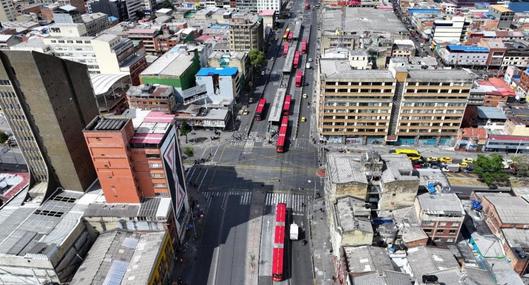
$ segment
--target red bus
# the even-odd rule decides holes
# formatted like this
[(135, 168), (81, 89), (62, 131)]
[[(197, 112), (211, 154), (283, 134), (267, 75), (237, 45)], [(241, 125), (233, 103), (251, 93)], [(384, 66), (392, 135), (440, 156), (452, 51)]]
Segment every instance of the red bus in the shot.
[(286, 95), (285, 98), (283, 108), (283, 116), (287, 116), (287, 118), (290, 114), (291, 99), (291, 95)]
[(302, 86), (303, 78), (303, 74), (301, 70), (298, 70), (295, 77), (295, 83), (296, 87), (300, 87)]
[(278, 203), (276, 207), (276, 221), (274, 235), (273, 255), (272, 274), (272, 280), (276, 282), (282, 281), (284, 278), (284, 267), (285, 245), (286, 219), (286, 203)]
[(298, 68), (299, 63), (300, 59), (300, 55), (299, 51), (296, 51), (294, 56), (293, 63), (294, 68)]
[(283, 46), (283, 55), (287, 55), (289, 50), (289, 46), (288, 42), (285, 42)]
[(293, 39), (293, 32), (289, 32), (288, 35), (288, 41), (292, 41)]
[(283, 116), (280, 127), (276, 147), (276, 152), (281, 153), (285, 152), (286, 136), (286, 135), (288, 128), (288, 118), (287, 116)]
[(258, 104), (256, 108), (255, 117), (256, 120), (259, 121), (263, 119), (265, 104), (266, 104), (266, 100), (265, 98), (261, 98), (258, 102)]
[(304, 39), (301, 43), (301, 52), (302, 54), (306, 54), (307, 50), (307, 43)]

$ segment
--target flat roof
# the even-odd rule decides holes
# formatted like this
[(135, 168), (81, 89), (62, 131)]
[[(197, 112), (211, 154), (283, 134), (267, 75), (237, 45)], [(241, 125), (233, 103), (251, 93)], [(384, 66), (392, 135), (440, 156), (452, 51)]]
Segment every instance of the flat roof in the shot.
[(488, 53), (489, 51), (490, 50), (486, 47), (469, 45), (448, 45), (447, 48), (449, 51), (460, 52), (479, 53)]
[(394, 80), (393, 76), (389, 70), (354, 70), (352, 69), (348, 60), (335, 60), (322, 59), (320, 62), (320, 69), (322, 74), (326, 80), (334, 79), (339, 80), (359, 80), (384, 81), (389, 82)]
[(464, 69), (431, 69), (427, 70), (408, 70), (409, 80), (415, 80), (442, 81), (467, 82), (471, 82), (475, 76), (471, 71)]
[(512, 12), (512, 10), (503, 5), (491, 5), (488, 7), (496, 10), (502, 13), (507, 12)]
[(358, 230), (366, 233), (373, 233), (373, 229), (370, 221), (364, 218), (355, 217), (353, 207), (352, 200), (342, 198), (337, 200), (336, 204), (334, 206), (334, 210), (336, 213), (337, 220), (337, 224), (341, 227), (344, 233)]
[(279, 122), (281, 118), (284, 99), (286, 95), (287, 90), (284, 88), (278, 88), (271, 106), (270, 109), (268, 120), (268, 122)]
[(465, 216), (465, 212), (461, 202), (455, 193), (437, 193), (433, 194), (427, 193), (423, 193), (425, 194), (418, 195), (416, 199), (417, 199), (421, 209), (423, 212), (429, 215), (447, 215), (457, 217)]
[(503, 235), (511, 248), (515, 248), (517, 247), (522, 249), (526, 249), (529, 248), (529, 229), (504, 228), (500, 230), (502, 230)]
[(161, 142), (173, 121), (174, 119), (174, 115), (161, 112), (151, 111), (143, 118), (141, 122), (133, 120), (133, 124), (135, 128), (135, 132), (131, 140), (131, 143), (148, 144), (158, 144)]
[[(408, 31), (400, 20), (397, 18), (392, 10), (385, 10), (369, 8), (345, 7), (345, 23), (343, 28), (346, 33), (358, 33), (368, 31), (371, 33), (391, 33), (395, 34), (402, 33), (408, 33)], [(342, 30), (342, 9), (324, 9), (322, 13), (322, 31), (326, 31), (334, 33), (338, 30)]]
[(484, 199), (487, 199), (495, 208), (502, 223), (511, 224), (529, 224), (529, 203), (522, 198), (514, 196), (506, 195), (484, 195)]
[(157, 76), (161, 75), (170, 76), (179, 76), (183, 73), (193, 64), (194, 56), (195, 56), (194, 52), (189, 52), (182, 51), (178, 49), (173, 48), (161, 56), (143, 71), (141, 72), (140, 76)]
[(499, 108), (495, 107), (479, 106), (477, 108), (478, 117), (484, 119), (504, 120), (508, 119), (507, 118), (505, 114), (504, 111)]
[(109, 118), (101, 116), (99, 116), (95, 118), (97, 120), (95, 125), (91, 124), (89, 124), (86, 128), (87, 130), (96, 131), (110, 131), (121, 130), (129, 120), (130, 119), (120, 118)]
[(225, 76), (233, 76), (237, 74), (238, 72), (238, 68), (236, 67), (221, 67), (217, 68), (213, 67), (209, 67), (207, 68), (201, 68), (196, 75), (197, 76), (210, 76), (214, 75)]
[(87, 256), (75, 274), (70, 284), (127, 284), (130, 282), (136, 284), (144, 284), (148, 283), (150, 275), (156, 268), (155, 262), (161, 249), (166, 232), (135, 232), (113, 231), (100, 234), (89, 251)]

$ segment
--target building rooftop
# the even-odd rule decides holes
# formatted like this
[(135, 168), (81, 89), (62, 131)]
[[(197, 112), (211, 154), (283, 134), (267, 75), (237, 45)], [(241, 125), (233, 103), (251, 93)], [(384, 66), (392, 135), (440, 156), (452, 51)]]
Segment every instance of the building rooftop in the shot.
[(154, 62), (143, 71), (142, 71), (140, 75), (145, 76), (179, 76), (189, 68), (193, 63), (195, 55), (193, 52), (184, 52), (174, 48), (161, 56)]
[(446, 47), (449, 51), (454, 52), (458, 52), (477, 53), (488, 53), (489, 51), (490, 50), (486, 47), (469, 45), (449, 45)]
[(394, 271), (383, 271), (374, 273), (357, 276), (352, 277), (353, 281), (353, 284), (358, 285), (406, 285), (413, 284), (409, 275), (405, 273)]
[(322, 75), (327, 80), (335, 79), (338, 80), (357, 80), (386, 81), (393, 81), (393, 77), (390, 71), (386, 70), (353, 70), (350, 65), (349, 61), (345, 60), (336, 60), (326, 59), (320, 61), (320, 68)]
[(433, 183), (441, 186), (441, 188), (439, 192), (448, 192), (450, 189), (450, 185), (448, 180), (443, 171), (439, 169), (426, 168), (422, 168), (420, 169), (416, 169), (417, 172), (419, 176), (420, 182), (420, 186), (427, 188), (429, 183)]
[(371, 246), (363, 246), (353, 247), (346, 246), (344, 249), (347, 265), (348, 272), (355, 274), (359, 274), (373, 272), (378, 272), (395, 269), (391, 260), (388, 254), (384, 248)]
[(373, 233), (373, 229), (370, 221), (366, 219), (360, 219), (354, 216), (354, 204), (351, 203), (351, 200), (346, 197), (338, 199), (335, 205), (336, 216), (337, 218), (337, 223), (340, 227), (344, 233), (355, 231), (360, 231), (366, 233)]
[(464, 217), (465, 216), (465, 212), (460, 200), (455, 193), (438, 193), (432, 194), (428, 193), (424, 193), (424, 194), (416, 196), (422, 212), (428, 215), (435, 216)]
[(478, 84), (477, 88), (475, 88), (472, 90), (489, 95), (494, 95), (512, 97), (516, 96), (515, 92), (511, 86), (501, 78), (497, 78), (493, 77), (495, 78), (490, 78), (486, 80), (481, 80), (477, 82)]
[(119, 218), (134, 217), (145, 217), (157, 219), (166, 219), (170, 212), (171, 202), (171, 198), (165, 197), (148, 198), (140, 204), (133, 204), (129, 203), (123, 204), (113, 203), (115, 204), (108, 204), (103, 202), (99, 202), (90, 203), (86, 209), (83, 216), (86, 217), (115, 217)]
[(382, 182), (387, 183), (399, 180), (420, 180), (417, 176), (413, 175), (414, 168), (413, 167), (410, 159), (405, 155), (400, 155), (386, 154), (381, 156), (382, 160), (386, 163), (386, 168), (383, 172), (381, 178)]
[(222, 76), (235, 76), (238, 72), (238, 68), (236, 67), (228, 67), (214, 68), (208, 67), (210, 68), (201, 68), (196, 75), (197, 76), (211, 76), (215, 75)]
[(173, 95), (173, 88), (170, 86), (162, 85), (154, 84), (156, 85), (145, 84), (143, 85), (135, 86), (131, 86), (127, 92), (127, 96), (130, 97), (161, 97), (165, 98), (169, 97)]
[(529, 205), (527, 201), (520, 197), (513, 196), (507, 195), (485, 195), (483, 199), (486, 199), (494, 206), (502, 223), (509, 224), (529, 224)]
[(75, 274), (70, 284), (147, 284), (152, 272), (157, 269), (155, 263), (164, 241), (165, 232), (135, 232), (113, 231), (100, 234), (93, 246), (89, 251), (87, 256)]
[(135, 129), (135, 133), (130, 142), (133, 144), (151, 144), (158, 145), (162, 141), (173, 122), (175, 117), (174, 115), (161, 112), (136, 109), (127, 109), (122, 115), (127, 118), (131, 118)]
[(130, 119), (120, 118), (109, 118), (101, 116), (98, 116), (93, 122), (89, 123), (85, 129), (87, 130), (94, 131), (112, 131), (121, 130), (125, 125), (128, 121)]
[(503, 5), (490, 5), (489, 8), (494, 9), (501, 13), (512, 12), (512, 10), (511, 10), (505, 6)]
[(355, 182), (360, 183), (367, 184), (368, 182), (366, 177), (364, 168), (356, 156), (340, 154), (332, 153), (327, 155), (327, 172), (333, 184), (334, 183), (346, 183)]
[(528, 249), (529, 249), (529, 229), (506, 228), (505, 228), (502, 231), (504, 237), (507, 242), (511, 248)]
[(463, 69), (435, 69), (433, 70), (409, 70), (408, 74), (409, 76), (409, 81), (413, 80), (422, 81), (449, 81), (462, 82), (460, 81), (467, 82), (471, 82), (475, 75), (470, 71)]
[(430, 247), (421, 246), (417, 247), (411, 248), (407, 251), (408, 254), (407, 259), (412, 273), (414, 277), (420, 280), (423, 275), (426, 275), (442, 270), (457, 268), (458, 270), (459, 266), (457, 261), (450, 250), (436, 247)]
[(407, 33), (407, 30), (403, 24), (395, 15), (392, 10), (386, 10), (367, 8), (361, 8), (347, 7), (344, 9), (324, 9), (322, 15), (322, 31), (325, 31), (334, 33), (338, 30), (342, 30), (342, 11), (345, 11), (344, 24), (343, 30), (347, 33), (360, 33), (364, 32), (379, 33), (388, 33), (392, 34)]
[(495, 107), (479, 106), (477, 108), (478, 118), (482, 119), (501, 120), (507, 120), (507, 118), (503, 110), (499, 108)]

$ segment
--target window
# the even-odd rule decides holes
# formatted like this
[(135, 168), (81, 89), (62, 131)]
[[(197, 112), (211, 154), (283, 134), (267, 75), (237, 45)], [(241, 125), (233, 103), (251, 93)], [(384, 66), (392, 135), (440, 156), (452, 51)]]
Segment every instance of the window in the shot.
[(149, 163), (149, 167), (153, 169), (160, 168), (162, 168), (162, 164), (160, 163)]
[(167, 188), (166, 184), (164, 183), (155, 183), (154, 186), (154, 188)]

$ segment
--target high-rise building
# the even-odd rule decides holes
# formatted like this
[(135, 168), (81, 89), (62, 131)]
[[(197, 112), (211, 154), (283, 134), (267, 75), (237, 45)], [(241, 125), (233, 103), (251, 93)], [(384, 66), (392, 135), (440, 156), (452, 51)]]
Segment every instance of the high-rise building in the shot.
[(84, 134), (105, 198), (108, 203), (138, 203), (147, 198), (162, 197), (171, 197), (173, 212), (175, 213), (177, 233), (181, 238), (189, 217), (189, 206), (184, 173), (179, 143), (174, 122), (174, 115), (166, 114), (161, 112), (136, 110), (132, 109), (122, 117), (108, 117), (98, 116), (87, 125)]
[(41, 53), (24, 51), (0, 51), (0, 105), (11, 128), (27, 163), (31, 175), (32, 189), (29, 195), (43, 197), (58, 186), (71, 190), (84, 191), (96, 178), (96, 174), (93, 166), (90, 162), (90, 155), (83, 139), (82, 130), (98, 113), (97, 106), (87, 70), (85, 65)]
[(473, 80), (472, 74), (464, 70), (407, 70), (403, 68), (397, 68), (393, 70), (352, 70), (348, 61), (338, 60), (321, 60), (321, 92), (318, 109), (318, 128), (321, 136), (328, 140), (345, 141), (352, 143), (380, 143), (397, 141), (402, 144), (413, 144), (417, 143), (428, 144), (449, 144), (456, 135), (461, 123)]
[(16, 19), (16, 12), (13, 0), (1, 0), (0, 3), (1, 4), (0, 9), (0, 22), (13, 21), (17, 20)]
[(138, 20), (138, 14), (143, 11), (144, 7), (144, 2), (141, 0), (116, 0), (112, 1), (108, 0), (91, 0), (87, 2), (88, 12), (91, 13), (101, 12), (114, 17), (118, 18), (120, 22), (129, 20), (131, 21)]
[(467, 31), (470, 22), (465, 19), (465, 17), (458, 16), (451, 19), (444, 20), (442, 19), (435, 20), (432, 27), (431, 36), (430, 34), (431, 39), (437, 43), (458, 43), (462, 42), (465, 38)]

